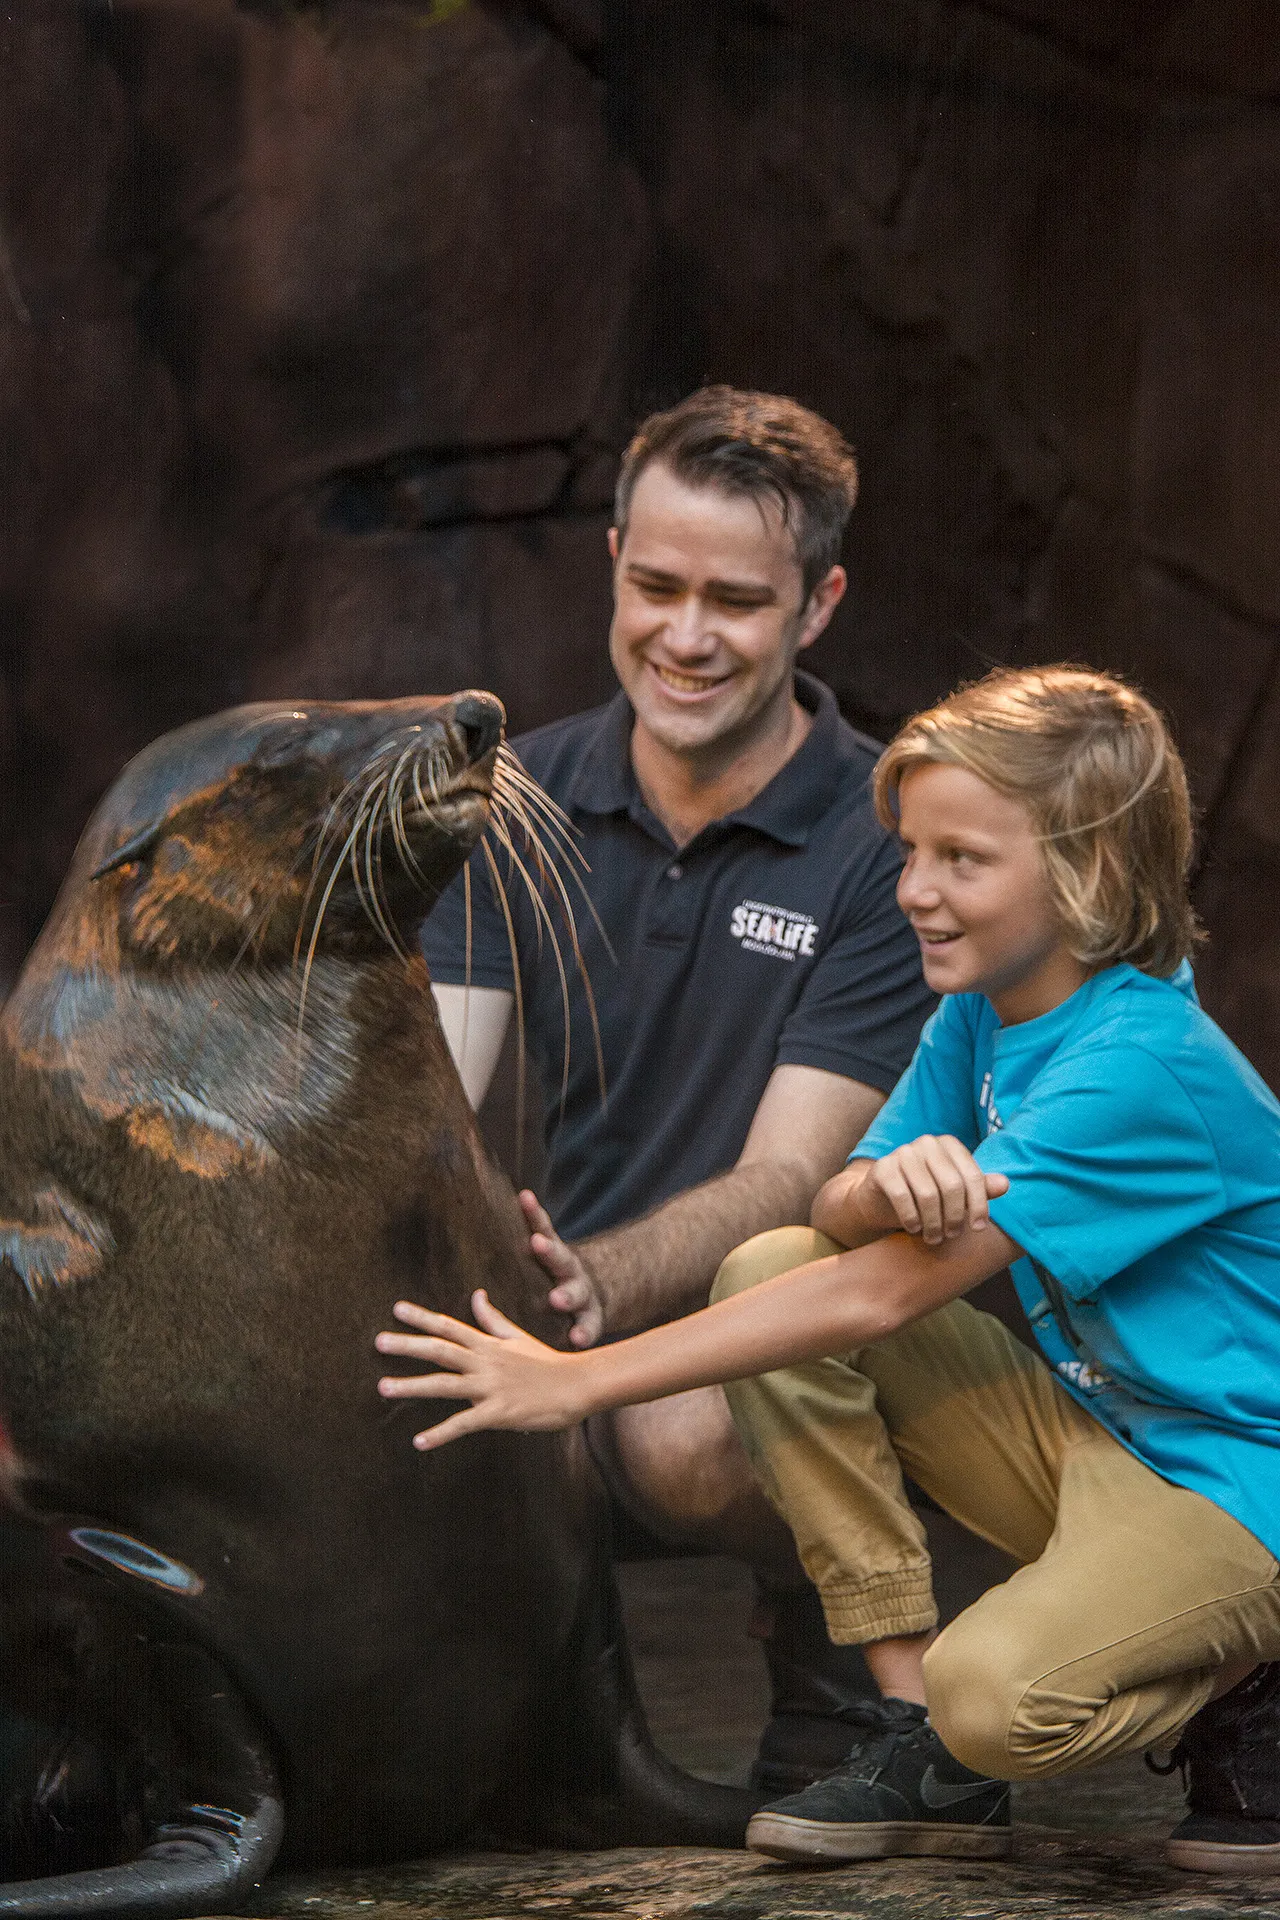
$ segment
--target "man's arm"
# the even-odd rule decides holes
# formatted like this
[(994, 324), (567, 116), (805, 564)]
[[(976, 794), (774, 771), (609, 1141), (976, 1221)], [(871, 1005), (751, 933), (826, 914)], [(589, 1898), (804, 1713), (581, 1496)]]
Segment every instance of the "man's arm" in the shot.
[(795, 1064), (775, 1067), (757, 1109), (739, 1160), (731, 1171), (673, 1197), (644, 1218), (569, 1247), (558, 1239), (532, 1195), (522, 1196), (537, 1255), (559, 1280), (550, 1297), (552, 1305), (576, 1316), (571, 1338), (576, 1346), (592, 1345), (602, 1331), (623, 1332), (684, 1314), (704, 1303), (718, 1266), (733, 1248), (760, 1231), (806, 1221), (818, 1188), (834, 1174), (884, 1102), (880, 1090), (837, 1073)]
[(514, 991), (499, 988), (432, 984), (443, 1033), (472, 1109), (477, 1112), (490, 1086), (514, 1006)]

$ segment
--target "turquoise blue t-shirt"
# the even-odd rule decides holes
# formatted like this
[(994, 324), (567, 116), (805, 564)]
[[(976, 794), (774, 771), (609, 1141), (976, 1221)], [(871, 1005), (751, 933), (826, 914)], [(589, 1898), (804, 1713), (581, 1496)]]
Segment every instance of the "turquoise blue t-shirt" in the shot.
[(990, 1204), (994, 1222), (1025, 1251), (1011, 1272), (1038, 1341), (1064, 1387), (1128, 1448), (1165, 1479), (1205, 1494), (1280, 1557), (1280, 1102), (1197, 1002), (1190, 966), (1185, 963), (1166, 981), (1118, 964), (1093, 976), (1061, 1005), (1038, 1018), (1005, 1029), (984, 995), (948, 995), (925, 1027), (915, 1058), (852, 1156), (876, 1158), (926, 1133), (956, 1135), (986, 1171), (1006, 1174), (1010, 1191)]

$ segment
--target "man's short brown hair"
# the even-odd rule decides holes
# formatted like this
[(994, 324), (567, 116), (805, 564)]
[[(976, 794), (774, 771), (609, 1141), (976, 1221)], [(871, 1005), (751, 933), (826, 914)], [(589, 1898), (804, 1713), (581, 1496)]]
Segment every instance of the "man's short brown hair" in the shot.
[(615, 523), (623, 539), (635, 484), (646, 466), (658, 460), (689, 487), (715, 488), (723, 493), (776, 502), (794, 537), (806, 600), (839, 558), (842, 536), (858, 491), (855, 454), (834, 426), (791, 398), (718, 385), (702, 388), (669, 410), (653, 414), (641, 424), (623, 456), (615, 496)]

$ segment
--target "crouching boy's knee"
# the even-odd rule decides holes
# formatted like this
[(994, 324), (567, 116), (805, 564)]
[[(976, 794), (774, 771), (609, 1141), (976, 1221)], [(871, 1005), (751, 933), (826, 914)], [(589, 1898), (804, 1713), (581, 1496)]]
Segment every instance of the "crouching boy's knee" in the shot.
[(760, 1233), (733, 1250), (721, 1264), (711, 1290), (712, 1302), (730, 1297), (767, 1279), (842, 1250), (837, 1243), (811, 1227), (791, 1226)]
[(941, 1634), (925, 1655), (924, 1670), (930, 1721), (948, 1751), (968, 1767), (987, 1776), (1002, 1779), (1032, 1776), (1041, 1770), (1024, 1752), (1020, 1762), (1014, 1752), (1014, 1730), (1028, 1683), (1008, 1657), (1008, 1650), (963, 1614)]
[(1020, 1780), (1050, 1777), (1091, 1764), (1100, 1755), (1097, 1749), (1098, 1717), (1107, 1700), (1068, 1667), (1045, 1672), (1043, 1642), (1018, 1634), (1018, 1622), (998, 1587), (949, 1625), (925, 1655), (924, 1670), (930, 1720), (947, 1750), (968, 1766), (991, 1777)]

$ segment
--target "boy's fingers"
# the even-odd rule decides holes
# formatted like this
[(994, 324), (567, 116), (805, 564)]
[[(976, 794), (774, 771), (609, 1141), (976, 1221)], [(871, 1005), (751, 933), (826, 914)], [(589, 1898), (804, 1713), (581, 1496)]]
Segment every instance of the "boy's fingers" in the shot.
[(437, 1364), (460, 1366), (469, 1363), (470, 1349), (478, 1344), (475, 1339), (476, 1329), (469, 1329), (473, 1337), (469, 1346), (446, 1336), (411, 1335), (389, 1330), (376, 1336), (374, 1344), (379, 1352)]
[(911, 1144), (914, 1150), (909, 1157), (904, 1156), (903, 1171), (909, 1183), (921, 1224), (921, 1235), (927, 1245), (938, 1244), (946, 1228), (945, 1178), (946, 1157), (939, 1154), (937, 1142), (928, 1135)]
[(953, 1231), (957, 1232), (967, 1223), (976, 1230), (984, 1229), (988, 1223), (986, 1182), (984, 1175), (967, 1149), (955, 1137), (946, 1136), (941, 1143), (948, 1154), (958, 1185)]
[(476, 1330), (466, 1323), (406, 1301), (397, 1301), (393, 1308), (394, 1317), (406, 1324), (416, 1327), (426, 1334), (451, 1340), (458, 1344), (468, 1344), (467, 1336), (474, 1336)]
[(897, 1166), (886, 1166), (882, 1164), (878, 1172), (879, 1184), (903, 1229), (912, 1233), (919, 1233), (921, 1226), (920, 1216), (911, 1188)]
[(499, 1338), (508, 1339), (522, 1334), (523, 1330), (493, 1305), (484, 1289), (477, 1289), (471, 1296), (472, 1311), (478, 1324), (486, 1333)]
[(452, 1440), (482, 1427), (483, 1421), (474, 1408), (465, 1408), (413, 1436), (413, 1446), (420, 1451), (434, 1450)]
[(467, 1378), (451, 1371), (439, 1371), (431, 1373), (409, 1376), (385, 1376), (378, 1381), (378, 1391), (382, 1397), (389, 1399), (435, 1398), (457, 1400), (471, 1398), (473, 1392), (481, 1392), (479, 1387), (472, 1388)]
[(988, 1173), (983, 1176), (988, 1198), (1000, 1197), (1009, 1190), (1010, 1184), (1008, 1177), (1000, 1173)]

